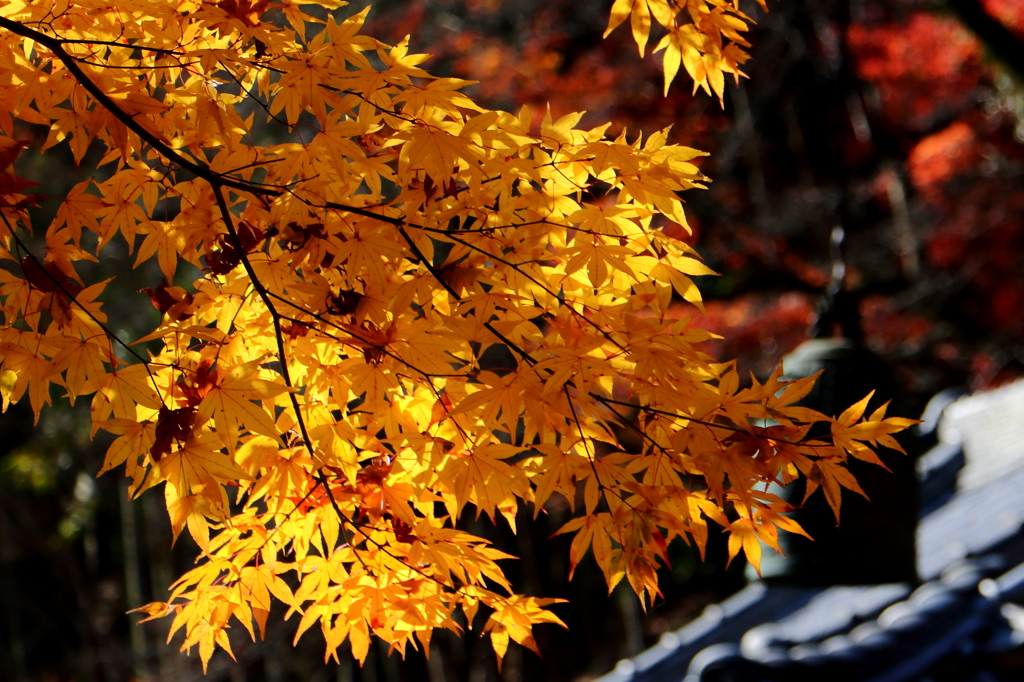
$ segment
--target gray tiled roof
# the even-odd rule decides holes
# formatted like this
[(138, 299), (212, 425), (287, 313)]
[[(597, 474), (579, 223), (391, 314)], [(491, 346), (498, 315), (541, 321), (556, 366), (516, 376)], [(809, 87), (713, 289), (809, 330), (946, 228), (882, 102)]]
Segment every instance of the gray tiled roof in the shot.
[(660, 643), (635, 658), (624, 661), (598, 682), (676, 682), (806, 680), (897, 682), (917, 679), (948, 653), (983, 647), (988, 653), (1024, 647), (1024, 609), (1012, 603), (1024, 597), (1024, 413), (1024, 381), (995, 391), (956, 399), (948, 394), (928, 416), (935, 420), (942, 414), (933, 448), (919, 459), (918, 471), (922, 481), (922, 515), (917, 534), (918, 571), (923, 583), (915, 588), (905, 584), (868, 586), (792, 587), (755, 582), (678, 631), (664, 635)]
[(920, 520), (917, 535), (918, 571), (923, 580), (934, 579), (948, 565), (965, 557), (983, 555), (993, 550), (1000, 544), (1018, 535), (1024, 518), (1024, 466), (1014, 469), (986, 485), (978, 485), (970, 489), (958, 492), (947, 502)]
[(754, 582), (721, 603), (707, 607), (701, 616), (677, 631), (666, 633), (657, 645), (633, 658), (620, 661), (614, 670), (601, 678), (601, 682), (625, 682), (631, 680), (654, 682), (680, 679), (680, 669), (684, 673), (691, 660), (707, 647), (722, 643), (736, 643), (752, 627), (798, 610), (826, 588), (769, 587), (760, 582)]
[(946, 408), (939, 427), (940, 439), (945, 442), (962, 444), (966, 459), (966, 464), (958, 479), (958, 488), (964, 490), (982, 486), (1019, 467), (1024, 457), (1024, 382), (1018, 381), (994, 390), (959, 399)]

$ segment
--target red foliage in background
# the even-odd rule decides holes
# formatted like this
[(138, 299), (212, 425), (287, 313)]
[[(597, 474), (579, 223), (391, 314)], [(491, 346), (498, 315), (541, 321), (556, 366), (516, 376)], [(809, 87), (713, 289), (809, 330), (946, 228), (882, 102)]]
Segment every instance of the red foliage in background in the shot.
[(941, 201), (941, 190), (946, 183), (956, 176), (973, 170), (979, 158), (978, 142), (974, 131), (966, 121), (959, 120), (943, 130), (922, 139), (910, 152), (907, 165), (908, 174), (915, 187), (927, 198), (935, 202)]
[(731, 300), (713, 300), (706, 303), (706, 315), (693, 317), (691, 325), (708, 330), (724, 337), (707, 343), (705, 350), (720, 358), (739, 358), (738, 369), (742, 377), (751, 372), (758, 376), (764, 376), (771, 372), (780, 357), (792, 351), (805, 339), (815, 316), (815, 304), (809, 295), (797, 291), (780, 295), (753, 293)]
[(964, 105), (964, 94), (977, 86), (985, 71), (981, 61), (981, 49), (974, 37), (954, 19), (919, 11), (912, 13), (907, 20), (882, 24), (852, 24), (847, 33), (847, 39), (855, 60), (856, 71), (860, 77), (870, 82), (877, 88), (886, 115), (898, 123), (913, 129), (926, 128), (939, 107), (959, 108)]
[(1018, 36), (1024, 39), (1024, 1), (1020, 0), (982, 0), (981, 4), (985, 8), (986, 12), (998, 20)]

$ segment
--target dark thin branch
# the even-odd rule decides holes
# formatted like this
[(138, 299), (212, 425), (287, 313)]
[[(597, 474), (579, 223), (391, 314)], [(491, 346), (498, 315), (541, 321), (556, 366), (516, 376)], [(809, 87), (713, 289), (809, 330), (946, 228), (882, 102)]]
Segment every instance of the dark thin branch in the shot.
[(110, 41), (87, 39), (56, 38), (62, 45), (73, 44), (95, 45), (145, 51), (168, 56), (183, 57), (183, 54), (175, 50), (163, 48), (150, 47), (142, 44), (121, 43)]
[[(457, 301), (461, 301), (462, 297), (458, 294), (450, 284), (443, 279), (438, 271), (428, 260), (406, 231), (404, 222), (400, 221), (397, 226), (400, 233), (413, 253), (441, 286)], [(512, 350), (531, 366), (537, 364), (537, 360), (517, 344), (502, 334), (489, 322), (484, 322), (483, 326), (494, 335), (511, 350)]]
[(268, 291), (256, 274), (234, 226), (230, 211), (224, 196), (223, 187), (216, 183), (211, 183), (216, 200), (234, 247), (239, 255), (242, 264), (254, 288), (266, 307), (271, 316), (275, 332), (275, 337), (281, 368), (281, 374), (286, 386), (290, 389), (289, 396), (306, 449), (314, 463), (318, 459), (314, 451), (305, 423), (288, 366), (288, 360), (281, 325), (281, 317), (271, 299)]

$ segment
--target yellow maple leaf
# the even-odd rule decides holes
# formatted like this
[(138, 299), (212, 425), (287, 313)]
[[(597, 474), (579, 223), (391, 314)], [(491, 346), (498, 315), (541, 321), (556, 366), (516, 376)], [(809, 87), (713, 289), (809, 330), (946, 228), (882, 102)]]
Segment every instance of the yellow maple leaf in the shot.
[(259, 360), (233, 367), (226, 373), (218, 372), (218, 379), (197, 407), (197, 414), (200, 419), (212, 419), (217, 426), (217, 434), (229, 452), (234, 452), (237, 442), (239, 428), (277, 440), (279, 436), (272, 417), (263, 407), (253, 401), (270, 400), (288, 391), (289, 387), (254, 377), (258, 370)]

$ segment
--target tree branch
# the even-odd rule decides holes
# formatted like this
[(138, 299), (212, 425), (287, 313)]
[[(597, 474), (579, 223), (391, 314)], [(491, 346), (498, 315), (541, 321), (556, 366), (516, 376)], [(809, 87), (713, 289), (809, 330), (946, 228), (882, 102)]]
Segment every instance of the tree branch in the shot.
[(1024, 78), (1024, 43), (1000, 22), (987, 13), (978, 0), (949, 0), (949, 4), (956, 12), (962, 21), (992, 52), (996, 57), (1014, 70), (1019, 78)]

